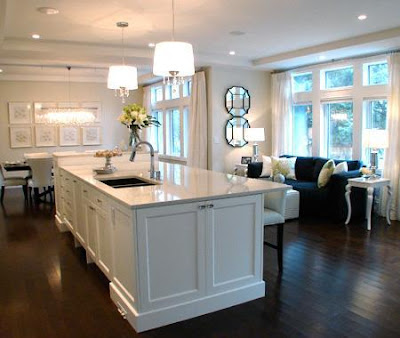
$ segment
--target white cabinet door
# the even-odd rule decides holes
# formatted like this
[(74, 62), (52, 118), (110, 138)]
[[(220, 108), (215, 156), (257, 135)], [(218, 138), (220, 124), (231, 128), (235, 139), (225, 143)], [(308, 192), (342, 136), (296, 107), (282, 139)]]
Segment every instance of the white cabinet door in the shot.
[(108, 213), (97, 208), (96, 213), (96, 219), (98, 238), (98, 242), (97, 263), (99, 267), (110, 280), (111, 278), (112, 255), (111, 230), (111, 225)]
[(204, 207), (204, 203), (200, 202), (137, 210), (137, 238), (139, 257), (139, 281), (141, 288), (140, 295), (141, 305), (140, 310), (144, 311), (174, 305), (204, 296), (205, 290), (205, 222), (207, 213)]
[(81, 192), (81, 184), (78, 180), (74, 179), (73, 182), (73, 196), (74, 200), (75, 218), (75, 234), (79, 242), (85, 247), (86, 247), (86, 241), (87, 233), (86, 229), (85, 218), (83, 214), (83, 210), (82, 201), (83, 200)]
[(218, 293), (255, 282), (262, 280), (262, 253), (263, 233), (262, 216), (260, 212), (262, 203), (262, 195), (255, 195), (236, 198), (228, 198), (210, 201), (208, 203), (208, 217), (206, 230), (207, 254), (207, 266), (209, 270), (206, 275), (207, 277), (207, 294)]
[(136, 297), (137, 283), (137, 265), (135, 233), (135, 220), (132, 219), (130, 210), (124, 211), (116, 207), (111, 207), (111, 217), (113, 226), (113, 233), (112, 237), (113, 243), (113, 283), (131, 304), (134, 305), (137, 301)]
[(97, 257), (97, 248), (98, 242), (97, 244), (98, 239), (96, 222), (96, 210), (92, 203), (86, 200), (83, 204), (83, 205), (85, 209), (86, 218), (87, 232), (87, 248), (86, 246), (87, 251), (94, 261)]

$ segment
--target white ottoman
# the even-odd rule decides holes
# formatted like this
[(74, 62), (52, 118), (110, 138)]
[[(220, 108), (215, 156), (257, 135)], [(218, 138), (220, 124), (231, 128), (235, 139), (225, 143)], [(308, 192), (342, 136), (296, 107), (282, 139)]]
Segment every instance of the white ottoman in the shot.
[(295, 190), (287, 190), (286, 201), (285, 220), (298, 218), (299, 216), (299, 192)]

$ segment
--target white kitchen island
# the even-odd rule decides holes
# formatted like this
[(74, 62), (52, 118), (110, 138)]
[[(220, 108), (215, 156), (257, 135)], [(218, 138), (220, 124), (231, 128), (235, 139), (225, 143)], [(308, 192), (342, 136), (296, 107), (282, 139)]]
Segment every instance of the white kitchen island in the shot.
[[(56, 181), (57, 225), (61, 231), (71, 231), (75, 238), (75, 245), (85, 247), (88, 263), (96, 263), (110, 281), (110, 295), (121, 314), (139, 332), (191, 318), (265, 296), (265, 284), (262, 277), (263, 268), (263, 213), (264, 193), (284, 191), (291, 187), (281, 184), (159, 162), (161, 181), (149, 180), (149, 163), (116, 163), (118, 171), (110, 175), (93, 176), (92, 165), (56, 167)], [(155, 185), (117, 189), (107, 185), (99, 180), (137, 176)]]

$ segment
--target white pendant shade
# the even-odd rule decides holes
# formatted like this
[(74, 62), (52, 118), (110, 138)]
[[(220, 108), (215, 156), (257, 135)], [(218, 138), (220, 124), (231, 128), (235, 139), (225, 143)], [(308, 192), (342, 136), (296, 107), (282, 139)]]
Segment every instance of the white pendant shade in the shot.
[(133, 90), (138, 88), (137, 73), (137, 68), (132, 66), (120, 65), (116, 65), (114, 66), (110, 66), (109, 69), (107, 86), (109, 89), (113, 89), (117, 90), (122, 88), (128, 90)]
[(194, 63), (193, 48), (190, 43), (174, 41), (164, 41), (156, 44), (154, 53), (153, 74), (157, 76), (170, 77), (176, 76), (181, 77), (190, 76), (195, 73)]

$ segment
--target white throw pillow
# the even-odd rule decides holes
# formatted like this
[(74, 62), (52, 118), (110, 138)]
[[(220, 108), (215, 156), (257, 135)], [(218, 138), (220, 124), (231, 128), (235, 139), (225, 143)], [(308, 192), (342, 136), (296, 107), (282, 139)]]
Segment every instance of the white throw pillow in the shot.
[(338, 174), (344, 172), (348, 172), (348, 165), (346, 161), (343, 161), (336, 165), (336, 166), (334, 170), (333, 174)]
[(282, 174), (286, 178), (296, 180), (295, 171), (295, 165), (297, 157), (285, 158), (272, 157), (272, 169), (273, 175), (277, 174), (278, 173)]
[(272, 160), (270, 156), (262, 156), (262, 161), (263, 163), (261, 176), (270, 177), (272, 174)]

